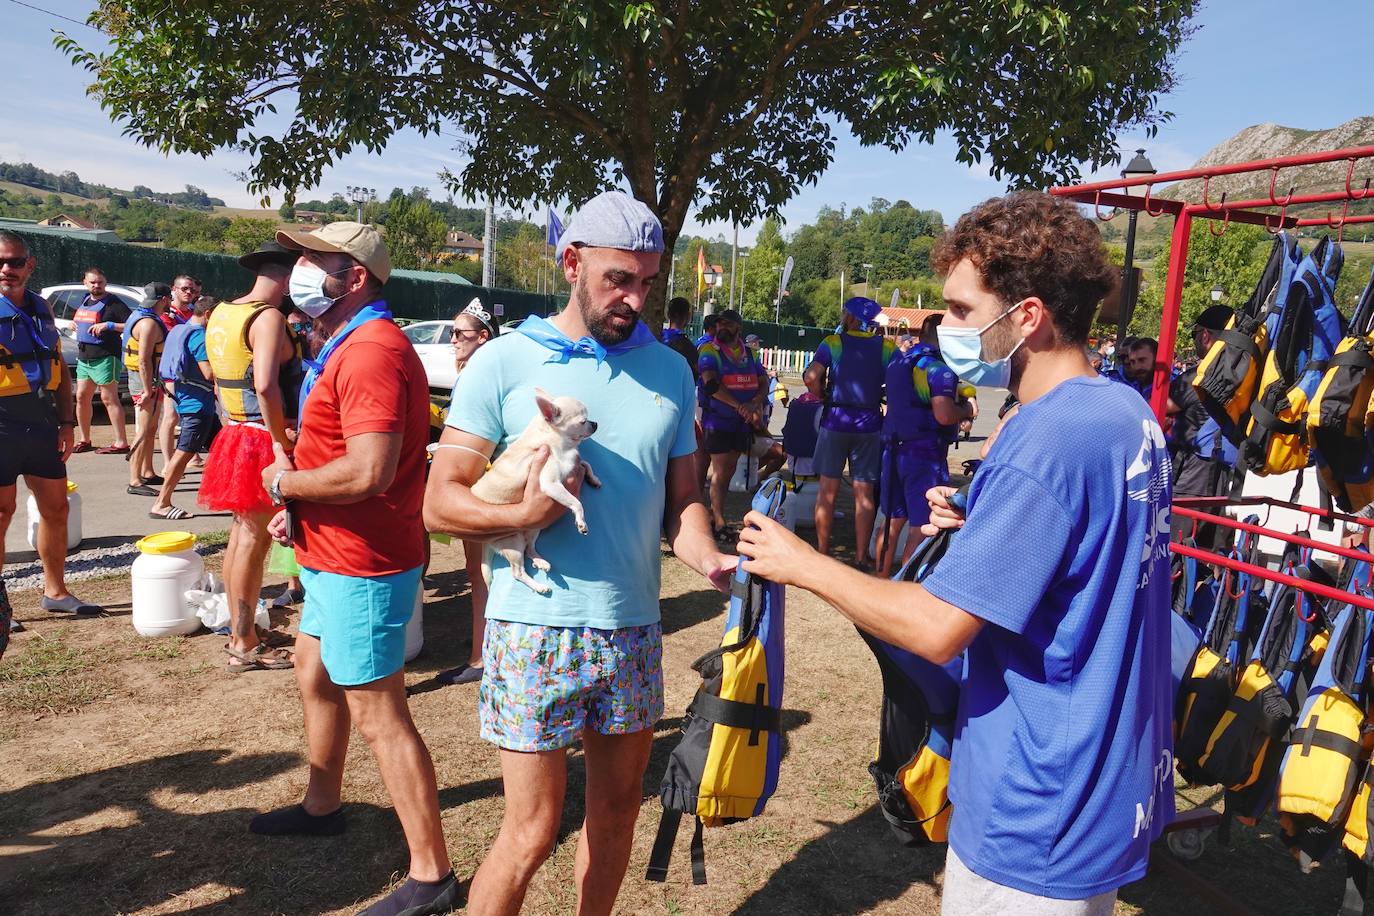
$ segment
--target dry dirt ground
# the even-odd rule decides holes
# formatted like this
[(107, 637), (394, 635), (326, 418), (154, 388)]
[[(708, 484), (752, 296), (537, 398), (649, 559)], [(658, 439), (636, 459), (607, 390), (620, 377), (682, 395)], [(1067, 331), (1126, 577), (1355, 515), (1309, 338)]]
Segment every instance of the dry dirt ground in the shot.
[[(357, 737), (350, 748), (345, 794), (350, 820), (347, 834), (329, 839), (270, 839), (245, 831), (251, 814), (298, 801), (305, 782), (300, 710), (291, 673), (228, 674), (217, 635), (143, 640), (130, 627), (127, 577), (88, 582), (82, 593), (109, 606), (109, 617), (81, 621), (51, 617), (36, 608), (36, 595), (17, 595), (17, 616), (27, 624), (0, 665), (0, 911), (11, 914), (348, 913), (402, 879), (407, 862), (398, 825), (370, 754)], [(657, 730), (630, 867), (616, 910), (623, 913), (754, 914), (937, 913), (943, 850), (901, 848), (877, 812), (865, 767), (874, 746), (879, 698), (877, 668), (853, 629), (831, 608), (794, 590), (787, 598), (786, 751), (778, 791), (762, 818), (706, 832), (709, 885), (691, 885), (684, 825), (668, 882), (654, 885), (641, 878), (658, 820), (657, 785), (698, 679), (689, 663), (720, 640), (724, 600), (665, 552), (663, 591), (667, 711)], [(425, 607), (426, 650), (408, 669), (412, 711), (434, 757), (449, 852), (461, 879), (469, 879), (498, 830), (504, 806), (496, 750), (477, 738), (474, 687), (435, 687), (432, 675), (465, 659), (470, 616), (467, 584), (457, 547), (436, 547)], [(1340, 882), (1336, 869), (1304, 879), (1273, 840), (1271, 824), (1256, 834), (1239, 827), (1232, 850), (1213, 842), (1185, 872), (1207, 878), (1255, 913), (1336, 912)], [(571, 913), (573, 855), (582, 814), (580, 753), (574, 751), (561, 842), (530, 888), (526, 913)], [(1118, 913), (1212, 913), (1211, 905), (1179, 876), (1158, 870), (1122, 892)], [(294, 614), (276, 619), (279, 628), (294, 624)]]

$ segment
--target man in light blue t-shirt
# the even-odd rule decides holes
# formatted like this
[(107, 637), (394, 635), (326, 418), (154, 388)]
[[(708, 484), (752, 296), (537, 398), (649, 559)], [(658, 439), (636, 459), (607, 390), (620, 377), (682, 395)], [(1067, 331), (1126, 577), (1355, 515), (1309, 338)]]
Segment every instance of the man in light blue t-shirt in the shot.
[[(426, 527), (480, 542), (516, 529), (542, 528), (537, 550), (552, 568), (528, 571), (552, 589), (543, 595), (513, 580), (508, 564), (494, 556), (479, 698), (481, 734), (500, 747), (507, 808), (502, 830), (471, 884), (469, 913), (515, 912), (535, 871), (556, 844), (566, 784), (566, 749), (581, 740), (587, 772), (586, 815), (577, 853), (578, 912), (610, 912), (628, 863), (653, 731), (663, 707), (659, 594), (661, 533), (680, 559), (724, 591), (737, 560), (716, 550), (695, 472), (694, 385), (690, 367), (638, 321), (664, 247), (659, 222), (643, 203), (613, 190), (593, 199), (569, 221), (558, 244), (559, 259), (574, 293), (566, 310), (548, 321), (535, 317), (477, 351), (460, 376), (429, 480), (425, 503)], [(598, 431), (579, 448), (602, 485), (580, 490), (589, 532), (580, 535), (563, 507), (544, 496), (535, 482), (547, 455), (535, 458), (523, 502), (498, 506), (480, 502), (469, 491), (493, 455), (510, 446), (536, 414), (534, 388), (582, 400)]]
[(932, 254), (943, 275), (947, 315), (939, 330), (942, 358), (963, 380), (1010, 389), (1022, 402), (973, 480), (965, 522), (950, 506), (947, 486), (928, 491), (932, 517), (924, 532), (961, 527), (934, 571), (920, 584), (873, 579), (818, 555), (784, 528), (754, 512), (739, 545), (749, 571), (814, 591), (869, 633), (939, 663), (967, 653), (950, 774), (951, 821), (943, 897), (943, 913), (1110, 914), (1119, 887), (1145, 875), (1149, 845), (1173, 816), (1169, 596), (1169, 459), (1162, 431), (1138, 394), (1094, 373), (1083, 351), (1093, 314), (1115, 281), (1098, 230), (1071, 204), (1033, 191), (990, 200), (963, 217)]

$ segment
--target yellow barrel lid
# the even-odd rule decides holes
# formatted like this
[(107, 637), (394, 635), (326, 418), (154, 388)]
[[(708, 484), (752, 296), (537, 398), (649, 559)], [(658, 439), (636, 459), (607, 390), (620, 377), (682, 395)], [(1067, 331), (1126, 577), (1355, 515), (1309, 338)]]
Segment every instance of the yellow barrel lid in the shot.
[(136, 542), (136, 546), (142, 553), (162, 555), (179, 553), (193, 548), (196, 542), (196, 538), (192, 533), (179, 531), (169, 531), (156, 533), (145, 537)]
[(67, 490), (69, 494), (76, 492), (78, 488), (77, 484), (69, 479), (66, 484)]

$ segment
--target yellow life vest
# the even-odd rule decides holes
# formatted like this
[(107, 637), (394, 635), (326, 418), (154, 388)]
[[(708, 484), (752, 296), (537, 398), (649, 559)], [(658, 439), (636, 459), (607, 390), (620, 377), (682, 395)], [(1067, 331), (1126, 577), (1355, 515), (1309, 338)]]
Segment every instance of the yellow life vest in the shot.
[[(234, 422), (262, 422), (263, 416), (256, 392), (253, 374), (253, 355), (248, 342), (248, 333), (252, 322), (262, 311), (276, 308), (268, 303), (254, 301), (250, 302), (222, 302), (212, 313), (206, 331), (207, 356), (214, 373), (220, 407), (225, 417)], [(297, 413), (301, 374), (301, 342), (288, 326), (287, 333), (294, 350), (293, 358), (282, 365), (279, 376), (285, 416), (292, 419)]]
[(1318, 470), (1324, 488), (1343, 512), (1354, 511), (1374, 501), (1374, 453), (1367, 438), (1374, 421), (1374, 339), (1374, 277), (1360, 297), (1346, 333), (1328, 364), (1308, 412), (1307, 423)]
[(154, 348), (154, 373), (160, 361), (166, 337), (166, 328), (155, 312), (145, 309), (136, 309), (126, 323), (124, 334), (124, 367), (131, 372), (140, 372), (141, 358), (136, 328), (145, 319), (152, 319), (157, 326), (159, 336)]
[(43, 391), (55, 391), (60, 383), (62, 366), (60, 340), (51, 311), (43, 298), (26, 290), (24, 295), (34, 307), (32, 316), (12, 304), (7, 298), (0, 296), (0, 397), (34, 394)]

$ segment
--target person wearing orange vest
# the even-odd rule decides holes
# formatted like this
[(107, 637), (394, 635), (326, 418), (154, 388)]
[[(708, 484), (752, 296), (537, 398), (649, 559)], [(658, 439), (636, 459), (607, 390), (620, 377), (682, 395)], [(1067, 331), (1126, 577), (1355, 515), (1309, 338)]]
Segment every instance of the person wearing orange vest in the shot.
[[(23, 237), (0, 229), (0, 570), (4, 560), (4, 536), (16, 512), (17, 480), (21, 475), (40, 512), (37, 545), (45, 580), (40, 607), (51, 612), (99, 613), (100, 609), (80, 601), (67, 590), (63, 574), (66, 555), (68, 507), (66, 461), (73, 447), (74, 425), (71, 377), (61, 357), (61, 343), (48, 302), (25, 287), (37, 264)], [(4, 582), (0, 578), (0, 656), (4, 652), (12, 628), (17, 631)]]
[(270, 539), (266, 528), (275, 510), (261, 482), (261, 471), (272, 464), (274, 443), (289, 453), (295, 446), (294, 430), (302, 369), (298, 343), (288, 327), (282, 306), (290, 273), (298, 255), (271, 240), (238, 262), (256, 276), (251, 290), (233, 301), (219, 303), (210, 318), (206, 332), (207, 356), (213, 372), (223, 428), (215, 438), (204, 470), (198, 502), (206, 510), (232, 513), (233, 521), (222, 570), (231, 616), (229, 640), (225, 648), (231, 673), (292, 668), (293, 663), (286, 651), (269, 649), (259, 641), (254, 621)]

